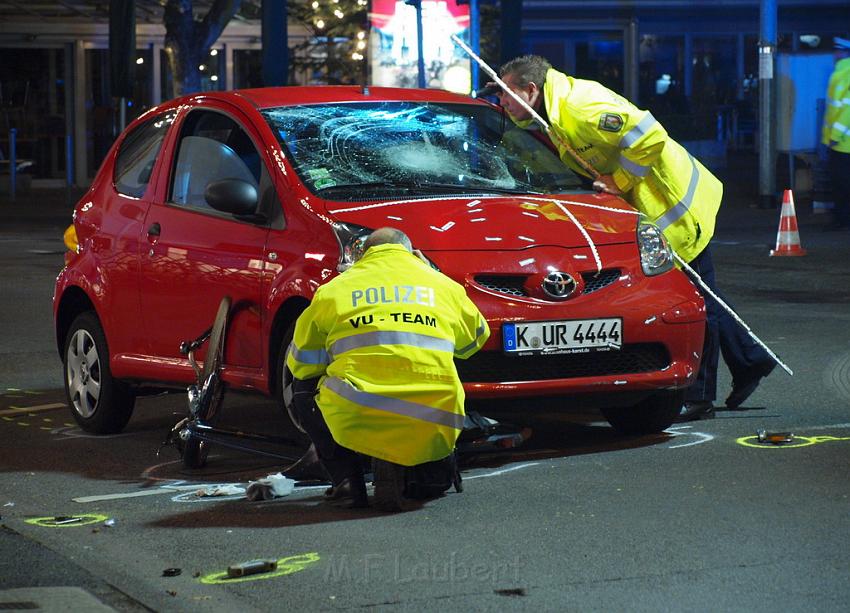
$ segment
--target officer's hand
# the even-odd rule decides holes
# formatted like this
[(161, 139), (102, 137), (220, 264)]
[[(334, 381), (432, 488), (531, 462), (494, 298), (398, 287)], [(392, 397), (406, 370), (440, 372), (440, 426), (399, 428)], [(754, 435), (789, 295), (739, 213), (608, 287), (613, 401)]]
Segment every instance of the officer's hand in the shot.
[(619, 196), (623, 194), (617, 187), (611, 175), (602, 175), (593, 181), (593, 187), (596, 191), (608, 193)]

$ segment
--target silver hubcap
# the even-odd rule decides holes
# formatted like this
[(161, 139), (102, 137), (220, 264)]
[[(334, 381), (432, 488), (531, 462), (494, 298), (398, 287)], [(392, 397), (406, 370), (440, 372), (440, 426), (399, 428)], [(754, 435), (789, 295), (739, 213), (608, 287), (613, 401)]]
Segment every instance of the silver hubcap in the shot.
[(83, 418), (90, 418), (95, 412), (98, 406), (101, 390), (101, 367), (100, 360), (95, 343), (91, 335), (84, 328), (75, 332), (68, 347), (66, 359), (66, 374), (70, 399), (74, 410)]

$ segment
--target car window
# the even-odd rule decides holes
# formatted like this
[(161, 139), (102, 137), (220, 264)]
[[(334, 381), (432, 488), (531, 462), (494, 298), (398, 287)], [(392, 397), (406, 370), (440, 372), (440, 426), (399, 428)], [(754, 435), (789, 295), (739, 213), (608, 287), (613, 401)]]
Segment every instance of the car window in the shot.
[(236, 122), (226, 115), (210, 111), (195, 111), (188, 116), (182, 129), (171, 187), (170, 201), (175, 204), (201, 209), (210, 209), (204, 197), (205, 189), (210, 182), (226, 179), (239, 179), (259, 188), (262, 171), (262, 163), (256, 148), (248, 135)]
[(150, 180), (155, 163), (168, 128), (173, 122), (175, 113), (166, 113), (153, 118), (130, 131), (122, 142), (115, 159), (113, 181), (116, 189), (119, 193), (129, 196), (139, 198), (143, 195)]
[(560, 161), (554, 152), (528, 132), (515, 127), (498, 109), (485, 105), (408, 102), (326, 104), (269, 109), (262, 113), (288, 152), (298, 175), (315, 194), (342, 200), (397, 195), (395, 191), (424, 194), (458, 192), (558, 193), (579, 188), (581, 180)]

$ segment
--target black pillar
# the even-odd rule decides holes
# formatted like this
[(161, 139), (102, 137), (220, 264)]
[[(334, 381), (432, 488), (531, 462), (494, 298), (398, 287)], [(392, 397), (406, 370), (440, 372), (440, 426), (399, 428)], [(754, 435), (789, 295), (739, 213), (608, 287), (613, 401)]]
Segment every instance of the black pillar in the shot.
[(262, 74), (264, 86), (278, 86), (287, 85), (288, 81), (289, 60), (287, 22), (287, 0), (262, 0)]
[(502, 36), (501, 43), (501, 63), (503, 64), (521, 54), (522, 7), (522, 0), (501, 0), (501, 32)]
[(115, 97), (132, 98), (135, 75), (135, 56), (136, 52), (135, 33), (135, 0), (110, 0), (109, 11), (109, 59), (111, 95)]

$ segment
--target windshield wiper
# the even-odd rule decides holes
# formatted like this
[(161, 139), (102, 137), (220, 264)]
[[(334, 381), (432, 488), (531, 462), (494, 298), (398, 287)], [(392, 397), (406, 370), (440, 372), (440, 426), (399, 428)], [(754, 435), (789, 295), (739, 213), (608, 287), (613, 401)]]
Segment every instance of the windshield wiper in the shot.
[(488, 186), (468, 186), (448, 183), (430, 182), (404, 182), (376, 181), (375, 182), (351, 183), (325, 186), (314, 190), (318, 193), (335, 192), (342, 190), (378, 189), (401, 190), (418, 193), (431, 191), (452, 192), (464, 194), (484, 194), (488, 193), (542, 195), (543, 192), (525, 189), (507, 188)]
[(353, 183), (348, 183), (323, 186), (314, 190), (318, 193), (327, 192), (335, 192), (343, 190), (351, 190), (383, 188), (397, 190), (407, 190), (416, 189), (418, 185), (411, 183), (398, 183), (387, 181), (374, 181), (376, 182)]

